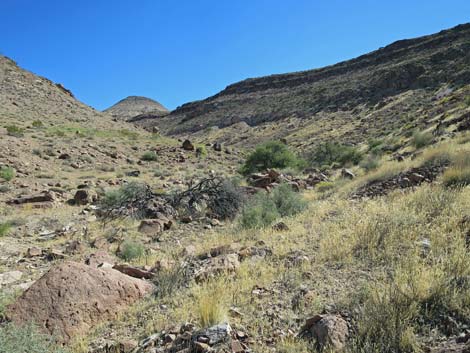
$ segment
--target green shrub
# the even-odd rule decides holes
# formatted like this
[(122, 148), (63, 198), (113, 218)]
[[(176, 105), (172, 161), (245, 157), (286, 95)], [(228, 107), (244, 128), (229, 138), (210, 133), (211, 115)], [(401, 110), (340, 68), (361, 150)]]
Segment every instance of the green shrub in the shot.
[(6, 181), (8, 181), (12, 180), (15, 176), (16, 173), (14, 169), (10, 167), (2, 166), (4, 167), (0, 167), (0, 178)]
[(155, 152), (151, 151), (147, 151), (141, 156), (141, 160), (146, 161), (156, 161), (158, 158), (157, 154)]
[(245, 206), (242, 210), (240, 219), (240, 223), (243, 228), (263, 228), (268, 226), (274, 222), (277, 218), (295, 215), (301, 212), (307, 207), (307, 203), (299, 193), (294, 192), (289, 184), (283, 184), (273, 190), (271, 194), (263, 193), (256, 194)]
[(294, 192), (291, 186), (287, 184), (283, 184), (278, 187), (274, 189), (271, 195), (270, 195), (275, 205), (278, 212), (282, 217), (295, 215), (303, 211), (307, 207), (307, 203), (302, 197), (300, 193)]
[(243, 228), (252, 229), (257, 229), (266, 227), (273, 223), (280, 215), (273, 200), (267, 195), (269, 194), (259, 193), (254, 196), (242, 210), (240, 219), (240, 223)]
[(327, 142), (316, 147), (309, 155), (308, 160), (313, 166), (317, 167), (328, 166), (332, 166), (333, 164), (337, 167), (342, 167), (349, 164), (355, 165), (359, 164), (363, 157), (363, 153), (353, 146), (349, 146)]
[(24, 129), (15, 125), (9, 125), (4, 127), (7, 129), (7, 134), (11, 136), (18, 137), (23, 137), (24, 135)]
[(0, 223), (0, 237), (7, 235), (10, 230), (12, 227), (12, 226), (11, 222), (4, 222)]
[(298, 168), (303, 165), (303, 161), (296, 156), (293, 152), (289, 150), (288, 146), (278, 141), (272, 141), (259, 145), (255, 149), (255, 151), (250, 154), (244, 164), (241, 170), (242, 174), (246, 175), (255, 172), (263, 171), (270, 168), (276, 168), (280, 169), (287, 168)]
[(38, 120), (34, 120), (32, 123), (32, 126), (35, 128), (39, 128), (43, 127), (43, 125), (42, 121)]
[(46, 353), (65, 353), (65, 350), (56, 346), (50, 336), (39, 333), (37, 329), (34, 325), (30, 324), (20, 327), (16, 326), (13, 324), (7, 324), (0, 327), (0, 353)]
[(415, 131), (412, 136), (411, 139), (411, 143), (416, 149), (422, 148), (429, 145), (433, 141), (433, 137), (432, 133), (428, 132)]
[(380, 163), (378, 158), (374, 156), (368, 156), (367, 158), (360, 163), (360, 166), (367, 171), (370, 171), (375, 170), (379, 167)]
[(143, 257), (145, 253), (145, 248), (143, 244), (137, 241), (129, 240), (125, 240), (120, 246), (119, 253), (119, 257), (126, 261), (129, 261)]
[(198, 145), (196, 148), (196, 155), (201, 158), (205, 158), (207, 155), (207, 151), (206, 146), (202, 145)]
[(134, 218), (140, 218), (145, 217), (146, 205), (145, 201), (152, 197), (150, 188), (146, 184), (135, 182), (131, 182), (124, 185), (119, 189), (110, 191), (105, 193), (99, 204), (99, 212), (101, 217), (105, 222), (125, 216), (130, 216)]
[(468, 107), (470, 107), (470, 96), (467, 96), (464, 101), (465, 105)]

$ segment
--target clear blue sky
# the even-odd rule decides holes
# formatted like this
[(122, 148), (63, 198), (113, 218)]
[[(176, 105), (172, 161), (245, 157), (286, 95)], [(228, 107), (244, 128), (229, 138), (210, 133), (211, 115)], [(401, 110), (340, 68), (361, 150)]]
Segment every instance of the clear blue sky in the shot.
[(464, 0), (309, 0), (69, 0), (0, 0), (0, 52), (16, 60), (20, 66), (65, 85), (82, 101), (98, 109), (103, 109), (128, 95), (143, 95), (157, 100), (171, 109), (186, 102), (213, 95), (230, 84), (249, 77), (317, 68), (366, 53), (397, 40), (428, 34), (470, 21), (470, 0)]

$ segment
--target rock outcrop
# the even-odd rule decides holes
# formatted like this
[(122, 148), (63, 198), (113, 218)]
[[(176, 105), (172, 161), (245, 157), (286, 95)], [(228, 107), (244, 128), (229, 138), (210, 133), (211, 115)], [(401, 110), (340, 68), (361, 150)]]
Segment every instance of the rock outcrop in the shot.
[(35, 322), (42, 331), (55, 336), (59, 342), (66, 343), (73, 337), (85, 333), (100, 321), (114, 319), (118, 313), (134, 302), (151, 292), (153, 286), (147, 282), (126, 275), (112, 269), (101, 269), (83, 264), (72, 262), (64, 262), (52, 268), (19, 297), (7, 310), (7, 317), (17, 324)]

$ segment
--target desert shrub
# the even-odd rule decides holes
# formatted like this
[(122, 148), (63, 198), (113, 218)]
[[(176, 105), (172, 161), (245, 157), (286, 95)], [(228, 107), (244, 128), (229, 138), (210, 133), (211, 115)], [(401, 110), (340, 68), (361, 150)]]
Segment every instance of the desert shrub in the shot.
[(12, 227), (12, 223), (10, 222), (0, 222), (0, 237), (7, 235), (8, 233)]
[(468, 108), (470, 105), (470, 96), (467, 96), (464, 101), (465, 104)]
[(417, 351), (417, 345), (413, 331), (412, 322), (416, 315), (417, 309), (412, 300), (404, 295), (395, 285), (391, 284), (380, 288), (375, 288), (369, 289), (365, 296), (365, 302), (358, 308), (359, 314), (357, 320), (357, 326), (352, 345), (352, 352), (380, 352), (384, 353), (409, 352), (413, 352)]
[(201, 210), (211, 214), (214, 217), (220, 219), (233, 219), (238, 212), (243, 202), (242, 192), (238, 188), (233, 181), (217, 177), (212, 178), (205, 178), (193, 185), (189, 185), (187, 189), (181, 192), (177, 192), (172, 194), (169, 201), (174, 208), (179, 210), (183, 213), (192, 214), (200, 213)]
[(433, 137), (432, 133), (428, 132), (424, 132), (416, 130), (413, 134), (411, 138), (411, 143), (416, 149), (422, 148), (429, 145), (433, 141)]
[(282, 184), (273, 190), (270, 196), (274, 203), (278, 212), (282, 216), (291, 216), (297, 214), (301, 212), (307, 207), (307, 203), (300, 194), (294, 191), (290, 185), (286, 184)]
[(132, 182), (124, 185), (119, 189), (106, 192), (99, 202), (99, 213), (104, 222), (128, 215), (134, 218), (141, 218), (145, 216), (145, 207), (149, 199), (153, 197), (153, 195), (148, 185), (136, 182)]
[(299, 213), (305, 209), (307, 205), (307, 203), (299, 193), (294, 192), (288, 184), (284, 184), (274, 189), (271, 194), (264, 193), (260, 192), (251, 198), (242, 210), (240, 221), (241, 226), (248, 229), (253, 228), (257, 229), (266, 227), (273, 223), (278, 218), (282, 216), (291, 216)]
[(31, 324), (20, 327), (16, 326), (13, 324), (7, 324), (0, 327), (0, 353), (22, 353), (26, 352), (31, 353), (42, 353), (46, 352), (51, 353), (65, 353), (65, 350), (56, 346), (53, 342), (50, 336), (39, 333), (36, 327)]
[(362, 161), (361, 160), (360, 166), (365, 170), (368, 172), (374, 170), (376, 170), (380, 165), (380, 159), (374, 156), (368, 156), (367, 158)]
[(15, 125), (7, 125), (9, 126), (5, 126), (8, 135), (16, 137), (23, 137), (24, 135), (24, 128), (19, 127)]
[(147, 151), (141, 156), (141, 160), (146, 161), (156, 161), (158, 158), (157, 154), (155, 152), (151, 151)]
[(205, 158), (207, 155), (207, 151), (206, 146), (202, 145), (198, 145), (197, 147), (196, 145), (196, 155), (201, 158)]
[(337, 167), (342, 167), (348, 164), (356, 165), (360, 163), (363, 158), (363, 153), (353, 146), (349, 146), (327, 142), (316, 147), (313, 151), (309, 153), (308, 160), (312, 165), (317, 167), (332, 166), (333, 164)]
[(2, 321), (5, 320), (5, 311), (8, 305), (12, 303), (14, 301), (15, 295), (10, 293), (5, 293), (7, 292), (0, 291), (0, 322), (4, 322)]
[(0, 167), (0, 178), (6, 180), (4, 181), (9, 181), (13, 179), (15, 176), (15, 171), (12, 167), (8, 167), (4, 166), (2, 167)]
[(277, 141), (271, 141), (257, 146), (253, 152), (247, 158), (241, 170), (242, 174), (246, 175), (254, 172), (263, 171), (269, 168), (276, 168), (281, 169), (290, 167), (295, 168), (301, 167), (303, 163), (301, 159), (297, 157), (295, 153), (290, 150), (287, 145)]
[(207, 206), (210, 210), (213, 216), (218, 219), (234, 219), (238, 213), (243, 204), (244, 200), (243, 195), (240, 190), (232, 181), (228, 180), (222, 180), (217, 192), (211, 197), (207, 201)]
[(130, 261), (136, 259), (142, 258), (144, 256), (145, 252), (145, 248), (143, 244), (137, 241), (131, 240), (125, 240), (120, 246), (119, 253), (119, 257), (126, 261)]
[(0, 185), (0, 193), (5, 193), (11, 190), (11, 187), (8, 185)]
[(248, 202), (242, 210), (240, 219), (240, 223), (243, 228), (252, 229), (257, 229), (262, 228), (268, 226), (274, 222), (280, 215), (273, 200), (269, 196), (268, 194), (258, 193)]
[(191, 279), (191, 269), (187, 265), (187, 263), (180, 263), (178, 257), (180, 256), (174, 256), (174, 265), (168, 268), (164, 268), (157, 272), (151, 281), (155, 284), (155, 289), (154, 293), (157, 298), (168, 298), (175, 294), (190, 283)]
[(44, 126), (42, 122), (43, 121), (38, 120), (34, 120), (32, 123), (32, 126), (35, 128), (40, 128)]

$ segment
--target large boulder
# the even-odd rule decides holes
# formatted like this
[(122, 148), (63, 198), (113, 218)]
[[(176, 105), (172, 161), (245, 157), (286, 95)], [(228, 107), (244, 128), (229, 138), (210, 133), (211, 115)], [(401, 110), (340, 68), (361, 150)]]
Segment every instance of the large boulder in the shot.
[(126, 275), (112, 269), (101, 269), (74, 262), (65, 262), (52, 268), (19, 297), (7, 310), (7, 317), (15, 323), (20, 324), (35, 322), (42, 331), (55, 336), (59, 342), (66, 343), (74, 336), (84, 334), (91, 328), (101, 321), (114, 319), (120, 311), (152, 291), (152, 284)]

